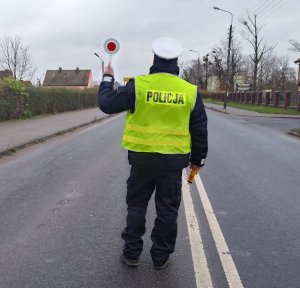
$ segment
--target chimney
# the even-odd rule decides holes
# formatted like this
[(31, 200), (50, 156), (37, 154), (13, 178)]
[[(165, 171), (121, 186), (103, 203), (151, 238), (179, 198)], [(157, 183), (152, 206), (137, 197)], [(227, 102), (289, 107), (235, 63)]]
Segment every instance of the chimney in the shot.
[(79, 73), (79, 67), (77, 67), (75, 71), (75, 73)]
[(62, 68), (60, 67), (59, 66), (58, 72), (61, 73), (62, 72)]

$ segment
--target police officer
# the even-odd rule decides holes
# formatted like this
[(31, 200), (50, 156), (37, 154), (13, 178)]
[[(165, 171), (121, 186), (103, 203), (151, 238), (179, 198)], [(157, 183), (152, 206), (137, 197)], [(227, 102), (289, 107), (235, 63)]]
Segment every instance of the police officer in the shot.
[(130, 266), (137, 266), (143, 247), (142, 237), (145, 232), (145, 216), (149, 200), (155, 189), (155, 203), (157, 215), (151, 235), (151, 239), (153, 244), (150, 252), (155, 269), (165, 268), (169, 262), (169, 257), (174, 251), (177, 234), (177, 225), (178, 211), (181, 200), (181, 181), (182, 169), (188, 166), (198, 171), (204, 165), (207, 153), (207, 119), (203, 103), (197, 91), (197, 87), (179, 78), (178, 56), (182, 54), (182, 47), (177, 40), (170, 38), (158, 38), (152, 44), (152, 50), (154, 54), (154, 61), (149, 75), (134, 77), (124, 86), (120, 86), (114, 91), (114, 70), (109, 64), (105, 69), (98, 96), (99, 109), (108, 114), (117, 113), (123, 111), (128, 111), (121, 145), (128, 150), (128, 157), (131, 168), (130, 175), (127, 181), (127, 193), (126, 200), (128, 208), (127, 225), (122, 234), (122, 238), (125, 242), (121, 261)]

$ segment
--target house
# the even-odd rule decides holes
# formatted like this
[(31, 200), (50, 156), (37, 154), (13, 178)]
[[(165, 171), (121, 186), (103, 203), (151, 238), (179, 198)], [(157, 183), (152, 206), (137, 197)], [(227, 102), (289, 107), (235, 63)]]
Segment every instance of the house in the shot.
[(21, 83), (28, 87), (32, 86), (32, 82), (29, 80), (20, 80)]
[[(215, 91), (226, 90), (226, 86), (224, 83), (224, 87), (221, 87), (221, 84), (218, 76), (213, 75), (209, 77), (208, 76), (208, 81), (207, 90), (210, 91)], [(248, 90), (251, 88), (250, 84), (246, 81), (245, 77), (241, 75), (236, 75), (234, 78), (234, 89), (237, 90)]]
[(220, 90), (220, 82), (218, 77), (214, 75), (208, 77), (207, 86), (207, 90), (210, 91), (216, 91)]
[(0, 70), (0, 79), (7, 78), (8, 77), (12, 77), (13, 75), (11, 71), (7, 69), (5, 70)]
[(46, 73), (43, 83), (43, 86), (56, 88), (61, 87), (69, 89), (76, 89), (81, 90), (87, 88), (93, 87), (93, 79), (91, 70), (80, 70), (78, 67), (74, 70), (63, 70), (60, 66), (58, 70), (47, 70)]
[(300, 58), (299, 58), (295, 61), (293, 62), (296, 64), (298, 64), (298, 92), (300, 92)]

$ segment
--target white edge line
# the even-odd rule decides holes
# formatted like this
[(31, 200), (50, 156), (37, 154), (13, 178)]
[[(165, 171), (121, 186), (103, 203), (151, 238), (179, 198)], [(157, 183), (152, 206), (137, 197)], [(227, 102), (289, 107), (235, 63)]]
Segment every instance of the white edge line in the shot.
[(183, 170), (182, 179), (182, 194), (186, 218), (191, 249), (193, 264), (195, 275), (196, 284), (197, 288), (212, 288), (213, 286), (210, 274), (204, 249), (198, 222), (190, 192), (188, 184), (185, 170)]
[(202, 181), (198, 174), (195, 178), (196, 186), (202, 202), (203, 206), (210, 228), (212, 235), (214, 239), (219, 256), (221, 261), (228, 284), (230, 288), (244, 288), (242, 283), (238, 272), (232, 257), (229, 250), (222, 232), (208, 197)]
[(107, 117), (101, 119), (101, 122), (97, 123), (93, 123), (95, 124), (89, 127), (87, 127), (83, 130), (78, 133), (86, 133), (84, 132), (89, 131), (96, 128), (96, 127), (101, 126), (112, 121), (117, 119), (124, 115), (124, 113), (120, 114), (119, 114)]

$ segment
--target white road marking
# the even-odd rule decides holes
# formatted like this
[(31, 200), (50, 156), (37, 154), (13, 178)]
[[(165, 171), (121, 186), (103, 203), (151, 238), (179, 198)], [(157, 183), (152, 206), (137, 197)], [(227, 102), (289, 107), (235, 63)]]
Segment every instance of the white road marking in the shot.
[[(213, 288), (210, 272), (207, 264), (207, 260), (204, 249), (201, 233), (190, 192), (189, 183), (188, 185), (186, 171), (183, 169), (182, 184), (182, 194), (186, 217), (191, 248), (192, 256), (197, 288)], [(201, 179), (199, 175), (196, 175), (195, 180), (196, 186), (212, 233), (225, 274), (228, 284), (230, 288), (243, 288), (243, 285), (240, 279), (240, 277), (233, 260), (220, 227), (217, 220)], [(98, 126), (114, 120), (122, 116), (122, 114), (110, 118), (85, 130), (91, 130)]]
[(191, 248), (192, 256), (197, 288), (208, 288), (213, 287), (211, 278), (207, 262), (200, 231), (199, 226), (196, 215), (187, 180), (187, 176), (185, 170), (183, 170), (182, 181), (182, 194), (185, 211), (188, 230)]
[[(199, 175), (196, 175), (195, 180), (197, 189), (200, 196), (205, 213), (215, 242), (220, 259), (227, 279), (228, 284), (230, 288), (243, 288), (243, 285), (240, 279), (240, 277), (229, 250), (222, 232), (217, 220), (214, 212), (206, 192), (202, 181)], [(200, 247), (203, 247), (202, 243)]]
[(89, 131), (96, 128), (96, 127), (101, 126), (105, 124), (115, 120), (123, 116), (124, 116), (125, 113), (121, 113), (119, 114), (118, 114), (111, 116), (103, 118), (102, 118), (100, 123), (96, 123), (93, 125), (89, 127), (85, 128), (83, 128), (85, 129), (79, 132), (80, 134), (82, 133), (86, 133), (84, 132)]

